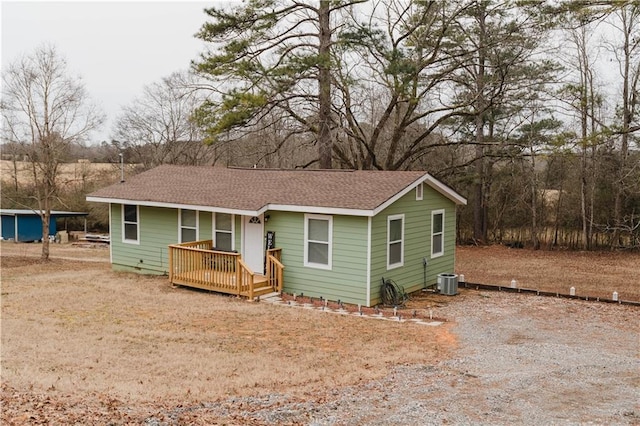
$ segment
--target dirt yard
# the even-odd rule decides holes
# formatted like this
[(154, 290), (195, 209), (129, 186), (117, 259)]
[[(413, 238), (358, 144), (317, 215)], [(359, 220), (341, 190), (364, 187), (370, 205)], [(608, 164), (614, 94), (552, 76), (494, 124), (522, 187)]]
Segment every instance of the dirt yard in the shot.
[[(637, 307), (510, 294), (462, 290), (459, 296), (424, 295), (411, 301), (410, 309), (429, 309), (446, 323), (436, 327), (359, 318), (243, 301), (234, 298), (169, 286), (165, 277), (147, 277), (110, 271), (108, 249), (52, 245), (52, 263), (44, 265), (38, 262), (39, 244), (0, 243), (2, 330), (1, 363), (2, 392), (1, 424), (145, 424), (162, 425), (195, 424), (463, 424), (554, 423), (639, 424), (638, 311)], [(483, 269), (493, 259), (481, 259), (483, 253), (502, 256), (502, 265), (521, 270), (526, 251), (519, 251), (513, 260), (509, 251), (461, 248), (458, 257), (459, 271), (478, 283)], [(602, 257), (637, 272), (638, 264), (621, 257)], [(594, 258), (577, 255), (573, 262), (585, 261), (577, 270), (593, 270)]]

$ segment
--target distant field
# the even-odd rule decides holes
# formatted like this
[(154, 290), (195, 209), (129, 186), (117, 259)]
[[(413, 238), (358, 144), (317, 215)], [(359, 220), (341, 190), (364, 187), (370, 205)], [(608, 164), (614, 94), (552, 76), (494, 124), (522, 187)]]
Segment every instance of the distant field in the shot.
[[(59, 178), (63, 184), (79, 184), (98, 179), (117, 179), (120, 172), (120, 168), (119, 164), (111, 163), (86, 163), (77, 162), (61, 164)], [(31, 162), (16, 162), (14, 171), (14, 162), (6, 160), (0, 160), (0, 177), (3, 183), (12, 182), (17, 171), (18, 180), (20, 184), (30, 183), (31, 179)]]

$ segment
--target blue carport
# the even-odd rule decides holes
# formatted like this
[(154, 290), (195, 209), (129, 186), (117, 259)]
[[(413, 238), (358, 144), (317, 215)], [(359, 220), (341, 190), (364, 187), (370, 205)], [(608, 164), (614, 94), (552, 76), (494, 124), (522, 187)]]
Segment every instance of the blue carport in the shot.
[[(19, 242), (26, 242), (37, 241), (42, 238), (42, 221), (40, 216), (37, 211), (32, 210), (14, 209), (0, 209), (1, 220), (0, 223), (0, 233), (3, 240), (13, 240)], [(49, 236), (55, 236), (57, 229), (57, 219), (63, 218), (88, 216), (88, 213), (81, 212), (59, 211), (51, 211), (51, 215), (49, 229)]]

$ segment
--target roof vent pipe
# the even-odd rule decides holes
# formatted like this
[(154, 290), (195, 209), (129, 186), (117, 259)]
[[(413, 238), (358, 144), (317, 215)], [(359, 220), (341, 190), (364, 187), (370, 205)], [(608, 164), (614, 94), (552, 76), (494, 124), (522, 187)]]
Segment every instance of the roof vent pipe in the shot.
[(124, 166), (123, 153), (119, 153), (120, 160), (121, 178), (120, 182), (122, 183), (125, 181), (124, 176)]

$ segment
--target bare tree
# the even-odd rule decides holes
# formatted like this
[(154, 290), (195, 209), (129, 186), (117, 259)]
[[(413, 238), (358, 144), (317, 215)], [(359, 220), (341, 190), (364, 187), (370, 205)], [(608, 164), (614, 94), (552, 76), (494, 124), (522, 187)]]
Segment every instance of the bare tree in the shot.
[(578, 123), (579, 133), (577, 139), (577, 145), (580, 157), (580, 207), (582, 227), (582, 247), (587, 250), (591, 248), (594, 222), (594, 207), (597, 181), (599, 172), (598, 167), (599, 147), (604, 143), (603, 134), (602, 118), (601, 114), (604, 101), (598, 85), (596, 72), (594, 64), (597, 54), (591, 49), (594, 25), (590, 22), (568, 30), (568, 40), (574, 52), (572, 59), (566, 66), (575, 74), (575, 82), (566, 84), (561, 91), (561, 100), (566, 104)]
[(53, 46), (43, 46), (38, 48), (31, 54), (23, 57), (8, 66), (3, 75), (2, 103), (3, 137), (5, 141), (19, 144), (22, 148), (23, 154), (28, 156), (32, 181), (35, 190), (34, 201), (42, 221), (42, 249), (41, 260), (46, 261), (49, 257), (49, 229), (51, 206), (56, 199), (59, 185), (58, 178), (59, 167), (72, 144), (81, 143), (88, 134), (102, 123), (103, 115), (93, 106), (88, 103), (88, 94), (81, 79), (69, 73), (66, 61)]
[(509, 135), (522, 119), (522, 111), (529, 102), (545, 90), (545, 85), (556, 78), (557, 67), (552, 61), (544, 59), (543, 51), (549, 48), (547, 35), (552, 25), (539, 12), (538, 8), (528, 3), (508, 0), (469, 0), (467, 11), (456, 21), (458, 38), (454, 44), (471, 55), (473, 59), (460, 62), (454, 78), (458, 98), (469, 100), (468, 116), (454, 122), (456, 133), (472, 142), (475, 152), (473, 191), (470, 195), (473, 211), (474, 241), (486, 242), (489, 225), (489, 208), (491, 200), (491, 190), (494, 162), (505, 154), (510, 155), (508, 144)]
[[(617, 112), (621, 119), (621, 124), (614, 129), (620, 136), (620, 149), (618, 159), (615, 188), (613, 223), (614, 231), (611, 240), (611, 248), (621, 245), (621, 231), (629, 228), (623, 214), (623, 204), (631, 185), (633, 179), (640, 167), (640, 164), (629, 162), (629, 147), (632, 134), (640, 131), (640, 10), (640, 2), (633, 2), (622, 6), (613, 13), (610, 20), (606, 21), (612, 26), (621, 37), (621, 42), (617, 45), (612, 43), (609, 47), (615, 56), (619, 66), (619, 71), (622, 82), (622, 98), (618, 105)], [(630, 217), (631, 223), (634, 217)]]
[(202, 133), (192, 120), (193, 112), (203, 100), (202, 93), (196, 86), (193, 76), (187, 73), (174, 73), (160, 81), (144, 87), (142, 95), (134, 100), (130, 105), (124, 107), (116, 122), (114, 130), (114, 138), (120, 142), (122, 148), (134, 153), (136, 157), (127, 160), (142, 163), (145, 168), (150, 168), (164, 163), (198, 165), (209, 162), (214, 151), (213, 147), (202, 144)]
[(342, 32), (336, 43), (336, 94), (334, 115), (340, 119), (340, 131), (333, 149), (342, 166), (351, 168), (397, 170), (414, 168), (418, 160), (432, 149), (429, 142), (435, 138), (440, 124), (457, 115), (468, 102), (451, 99), (450, 81), (451, 73), (459, 67), (460, 52), (450, 50), (452, 31), (456, 19), (467, 7), (464, 2), (416, 2), (400, 0), (377, 0), (368, 4), (370, 11), (352, 10), (350, 21), (344, 24), (351, 30)]

